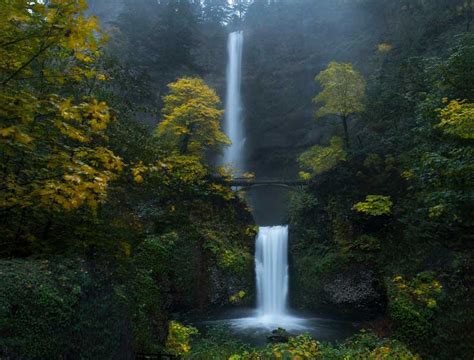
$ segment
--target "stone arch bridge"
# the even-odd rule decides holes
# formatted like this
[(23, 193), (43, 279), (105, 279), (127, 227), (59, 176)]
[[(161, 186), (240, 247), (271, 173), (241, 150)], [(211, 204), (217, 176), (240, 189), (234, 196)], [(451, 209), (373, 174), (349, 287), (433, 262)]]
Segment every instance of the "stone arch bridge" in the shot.
[(309, 184), (309, 181), (301, 180), (274, 179), (266, 179), (244, 178), (235, 178), (225, 183), (233, 187), (237, 187), (241, 190), (246, 190), (254, 188), (263, 187), (279, 187), (291, 190), (297, 190), (302, 189), (305, 185)]

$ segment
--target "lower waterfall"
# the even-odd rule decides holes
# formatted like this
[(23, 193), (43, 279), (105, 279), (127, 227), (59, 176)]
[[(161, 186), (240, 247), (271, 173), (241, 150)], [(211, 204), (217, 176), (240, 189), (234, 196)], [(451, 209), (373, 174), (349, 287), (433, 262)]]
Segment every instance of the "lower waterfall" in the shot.
[(281, 317), (286, 315), (287, 309), (288, 287), (289, 278), (288, 273), (288, 226), (275, 226), (271, 227), (261, 227), (257, 236), (256, 245), (255, 263), (257, 290), (257, 309), (260, 316), (273, 317)]
[(288, 307), (289, 278), (288, 259), (288, 225), (281, 226), (260, 227), (256, 240), (255, 260), (257, 308), (254, 312), (254, 316), (232, 320), (233, 325), (242, 328), (258, 328), (275, 329), (280, 327), (290, 330), (305, 330), (305, 319), (296, 317), (291, 314)]

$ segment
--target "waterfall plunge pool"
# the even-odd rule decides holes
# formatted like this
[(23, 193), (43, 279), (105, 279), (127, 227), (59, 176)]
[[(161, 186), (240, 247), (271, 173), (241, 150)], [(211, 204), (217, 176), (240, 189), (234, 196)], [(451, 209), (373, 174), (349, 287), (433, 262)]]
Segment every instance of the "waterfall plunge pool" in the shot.
[(312, 314), (299, 313), (289, 310), (288, 305), (289, 275), (288, 267), (288, 226), (282, 226), (260, 227), (256, 241), (255, 260), (255, 267), (257, 291), (257, 309), (233, 309), (217, 314), (208, 321), (202, 321), (195, 324), (205, 332), (206, 326), (226, 326), (238, 338), (245, 342), (255, 345), (263, 345), (272, 331), (278, 328), (282, 328), (292, 335), (298, 335), (304, 333), (308, 333), (318, 340), (331, 342), (344, 339), (355, 333), (357, 329), (357, 324), (346, 320), (316, 316)]
[(284, 328), (289, 334), (293, 336), (305, 333), (309, 334), (318, 341), (327, 342), (331, 342), (342, 341), (356, 333), (359, 327), (358, 321), (352, 321), (347, 319), (322, 316), (314, 314), (302, 312), (289, 311), (286, 315), (273, 317), (266, 315), (261, 315), (256, 309), (238, 308), (233, 308), (212, 314), (208, 320), (195, 322), (194, 325), (199, 328), (202, 333), (206, 333), (206, 329), (210, 327), (221, 326), (228, 328), (231, 334), (236, 338), (246, 343), (256, 346), (264, 345), (272, 331), (278, 328)]

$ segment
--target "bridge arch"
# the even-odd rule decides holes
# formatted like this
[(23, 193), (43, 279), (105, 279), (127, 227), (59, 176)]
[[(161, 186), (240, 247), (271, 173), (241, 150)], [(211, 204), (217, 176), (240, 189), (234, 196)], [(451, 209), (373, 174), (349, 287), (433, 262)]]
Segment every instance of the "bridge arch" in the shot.
[(273, 179), (263, 179), (241, 178), (235, 178), (228, 182), (229, 185), (233, 187), (237, 187), (241, 190), (247, 190), (255, 188), (264, 187), (278, 187), (283, 188), (289, 190), (299, 190), (309, 183), (308, 181), (300, 180), (295, 180)]

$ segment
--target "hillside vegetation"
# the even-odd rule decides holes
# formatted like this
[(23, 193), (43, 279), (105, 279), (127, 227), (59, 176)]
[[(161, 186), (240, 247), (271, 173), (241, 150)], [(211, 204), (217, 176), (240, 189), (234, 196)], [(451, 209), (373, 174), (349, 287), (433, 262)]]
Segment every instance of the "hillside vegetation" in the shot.
[[(133, 359), (137, 354), (152, 353), (191, 359), (474, 359), (473, 319), (473, 241), (474, 39), (474, 0), (237, 0), (230, 5), (227, 0), (47, 0), (10, 0), (0, 2), (0, 319), (0, 359)], [(269, 223), (285, 214), (290, 230), (290, 299), (292, 308), (358, 319), (360, 333), (337, 344), (323, 343), (306, 335), (290, 336), (285, 342), (256, 347), (235, 338), (228, 328), (216, 327), (200, 332), (191, 323), (219, 309), (255, 305), (254, 242), (258, 230), (254, 219), (264, 212)], [(231, 189), (232, 170), (215, 164), (230, 141), (221, 128), (226, 80), (227, 35), (236, 29), (244, 32), (242, 93), (248, 170), (259, 178), (305, 179), (307, 186), (287, 194), (242, 193)], [(276, 202), (261, 203), (265, 197)]]

